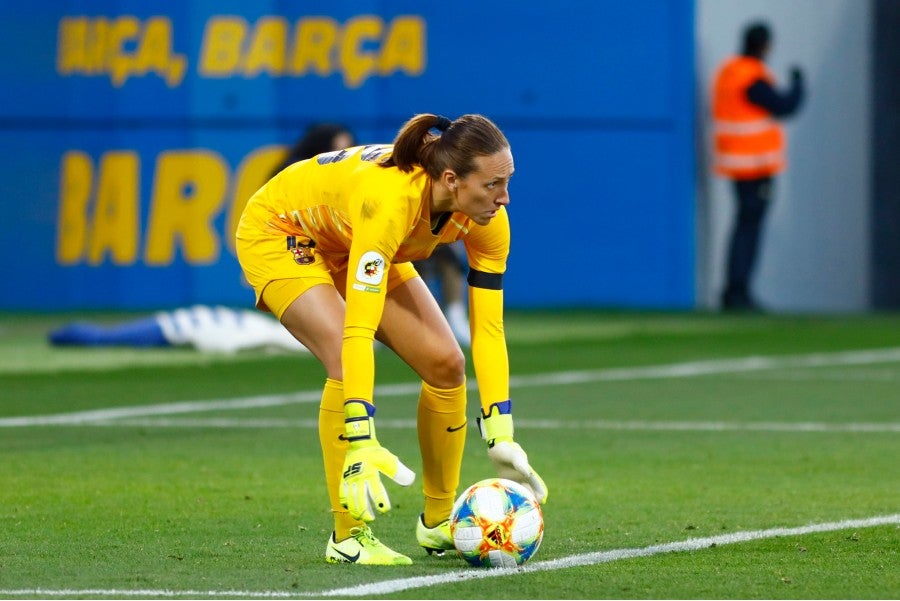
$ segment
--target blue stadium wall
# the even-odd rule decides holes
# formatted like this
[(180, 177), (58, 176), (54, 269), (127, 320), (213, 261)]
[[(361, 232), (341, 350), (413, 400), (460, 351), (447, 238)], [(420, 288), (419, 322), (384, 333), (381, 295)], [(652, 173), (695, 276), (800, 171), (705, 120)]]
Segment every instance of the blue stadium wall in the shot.
[(308, 123), (325, 120), (346, 122), (363, 142), (390, 141), (402, 123), (414, 113), (483, 113), (499, 123), (512, 143), (517, 171), (511, 187), (512, 252), (506, 284), (508, 306), (518, 308), (590, 306), (649, 308), (691, 308), (694, 304), (694, 137), (693, 0), (599, 0), (592, 2), (392, 2), (96, 0), (91, 1), (4, 3), (0, 11), (0, 180), (1, 310), (155, 309), (195, 304), (252, 305), (252, 292), (243, 282), (231, 242), (235, 220), (247, 198)]

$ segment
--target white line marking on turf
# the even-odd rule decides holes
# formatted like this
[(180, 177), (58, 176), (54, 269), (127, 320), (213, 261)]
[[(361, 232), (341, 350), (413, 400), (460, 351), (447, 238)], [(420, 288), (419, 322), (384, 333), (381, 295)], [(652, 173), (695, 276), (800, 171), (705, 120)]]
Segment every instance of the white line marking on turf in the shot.
[(753, 356), (741, 358), (690, 362), (653, 366), (560, 372), (527, 376), (511, 377), (511, 385), (524, 386), (574, 384), (598, 381), (609, 381), (641, 379), (681, 378), (730, 373), (740, 373), (775, 369), (859, 365), (866, 365), (878, 363), (891, 363), (900, 361), (900, 348), (881, 349), (785, 356)]
[[(693, 422), (586, 420), (569, 421), (561, 420), (534, 420), (523, 418), (516, 420), (516, 427), (524, 429), (576, 430), (691, 431), (725, 432), (736, 431), (784, 432), (862, 432), (867, 433), (900, 432), (900, 423), (854, 423), (792, 422)], [(274, 428), (295, 428), (316, 429), (319, 423), (314, 419), (264, 418), (183, 418), (148, 417), (144, 418), (94, 421), (82, 424), (88, 426), (140, 427), (265, 429)], [(380, 429), (413, 429), (417, 427), (416, 420), (382, 419), (377, 423)]]
[(304, 391), (296, 394), (259, 396), (225, 400), (190, 401), (149, 405), (119, 407), (46, 415), (0, 418), (0, 427), (79, 424), (140, 416), (177, 414), (223, 410), (246, 409), (281, 405), (292, 403), (302, 403), (318, 401), (321, 396), (321, 392)]
[[(258, 396), (223, 400), (203, 400), (109, 408), (56, 414), (0, 418), (0, 427), (90, 424), (120, 419), (146, 416), (179, 414), (227, 410), (237, 410), (294, 404), (319, 402), (322, 394), (321, 390), (311, 390), (294, 393)], [(385, 396), (417, 393), (421, 385), (417, 383), (379, 386), (376, 391)]]
[(273, 598), (284, 599), (314, 597), (362, 597), (366, 598), (468, 580), (522, 575), (530, 573), (596, 565), (610, 562), (677, 552), (698, 551), (715, 546), (721, 546), (772, 538), (793, 536), (886, 525), (900, 525), (900, 513), (868, 518), (816, 524), (791, 528), (774, 528), (762, 530), (737, 532), (709, 537), (692, 539), (638, 548), (628, 548), (566, 556), (558, 559), (532, 562), (519, 569), (474, 569), (457, 570), (434, 575), (395, 579), (315, 592), (291, 591), (186, 590), (152, 589), (131, 590), (123, 589), (49, 589), (41, 588), (0, 590), (0, 597), (28, 596), (49, 597), (185, 597), (192, 598), (215, 597), (256, 598), (262, 599)]
[(394, 593), (424, 587), (482, 578), (509, 576), (518, 574), (563, 569), (582, 566), (588, 566), (615, 561), (674, 552), (695, 551), (715, 546), (727, 545), (781, 536), (790, 536), (891, 524), (900, 524), (900, 514), (896, 514), (865, 519), (817, 524), (794, 528), (774, 528), (765, 530), (738, 532), (710, 537), (694, 539), (639, 548), (622, 549), (569, 556), (553, 560), (533, 562), (520, 569), (464, 570), (429, 576), (397, 579), (311, 593), (313, 596), (334, 597), (359, 596), (364, 597)]
[[(730, 373), (741, 373), (775, 369), (859, 365), (900, 362), (900, 348), (880, 349), (782, 356), (753, 356), (741, 358), (678, 363), (665, 365), (556, 372), (523, 376), (511, 376), (510, 387), (528, 387), (566, 385), (603, 381), (616, 381), (646, 379), (681, 378)], [(114, 419), (222, 410), (232, 410), (302, 403), (318, 402), (322, 392), (317, 389), (293, 394), (260, 396), (227, 400), (204, 400), (141, 406), (121, 407), (57, 414), (0, 418), (0, 427), (83, 424)], [(417, 382), (376, 386), (375, 393), (380, 397), (417, 394), (421, 385)], [(469, 387), (475, 389), (475, 382), (470, 382)]]
[(850, 382), (854, 381), (867, 382), (895, 382), (900, 380), (900, 372), (891, 367), (869, 368), (862, 366), (849, 366), (851, 369), (836, 369), (832, 367), (827, 369), (789, 370), (772, 370), (766, 373), (755, 372), (738, 375), (740, 377), (748, 379), (771, 381), (827, 381)]
[(624, 430), (687, 431), (709, 431), (714, 432), (737, 431), (788, 432), (900, 432), (900, 423), (836, 423), (814, 422), (744, 422), (630, 421), (589, 420), (575, 421), (549, 420), (533, 420), (524, 419), (516, 421), (516, 425), (531, 429), (579, 429)]

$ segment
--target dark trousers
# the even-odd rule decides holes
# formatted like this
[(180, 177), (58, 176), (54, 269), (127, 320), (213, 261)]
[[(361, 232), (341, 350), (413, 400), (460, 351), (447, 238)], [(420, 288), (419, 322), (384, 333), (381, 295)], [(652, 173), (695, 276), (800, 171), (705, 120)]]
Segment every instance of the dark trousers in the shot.
[(722, 294), (722, 308), (751, 309), (757, 307), (751, 292), (751, 278), (756, 264), (764, 220), (771, 196), (774, 182), (772, 176), (749, 180), (736, 180), (732, 182), (737, 202), (737, 209), (728, 250), (727, 263), (727, 280), (726, 287)]

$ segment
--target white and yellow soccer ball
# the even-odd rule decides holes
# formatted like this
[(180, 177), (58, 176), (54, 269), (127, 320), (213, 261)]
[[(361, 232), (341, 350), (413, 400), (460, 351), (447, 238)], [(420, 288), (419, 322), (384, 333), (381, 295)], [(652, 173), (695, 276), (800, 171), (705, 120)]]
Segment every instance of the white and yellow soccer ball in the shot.
[(476, 483), (465, 490), (455, 502), (450, 519), (450, 526), (454, 544), (461, 556), (473, 566), (490, 567), (513, 567), (520, 566), (532, 557), (538, 549), (543, 538), (544, 522), (541, 506), (530, 491), (522, 485), (510, 480), (498, 478), (490, 478)]

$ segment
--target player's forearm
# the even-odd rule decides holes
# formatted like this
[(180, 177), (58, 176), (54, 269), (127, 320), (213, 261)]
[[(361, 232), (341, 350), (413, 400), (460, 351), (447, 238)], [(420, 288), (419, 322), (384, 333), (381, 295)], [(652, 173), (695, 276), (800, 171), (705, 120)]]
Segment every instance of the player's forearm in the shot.
[(503, 320), (503, 290), (493, 290), (470, 288), (470, 317), (472, 325), (472, 349), (473, 363), (478, 385), (482, 408), (486, 413), (492, 404), (509, 400), (509, 365)]
[(371, 329), (355, 327), (347, 327), (345, 330), (342, 351), (342, 362), (344, 395), (345, 399), (358, 399), (373, 403), (374, 375), (374, 333)]

